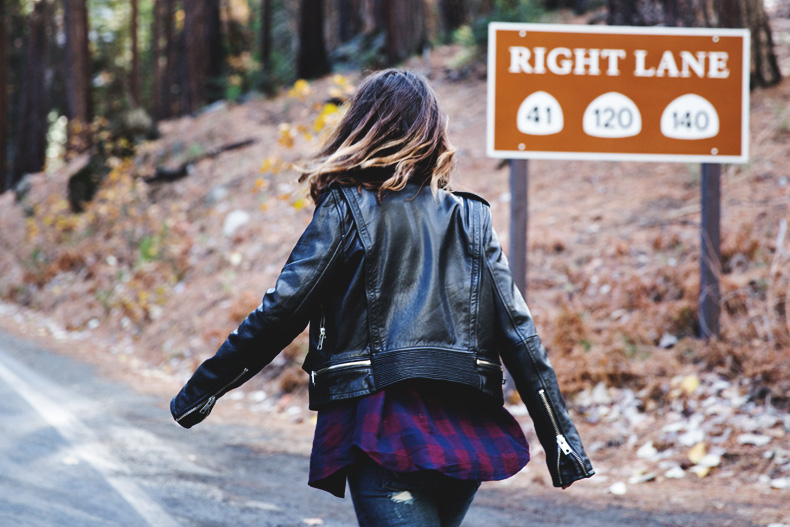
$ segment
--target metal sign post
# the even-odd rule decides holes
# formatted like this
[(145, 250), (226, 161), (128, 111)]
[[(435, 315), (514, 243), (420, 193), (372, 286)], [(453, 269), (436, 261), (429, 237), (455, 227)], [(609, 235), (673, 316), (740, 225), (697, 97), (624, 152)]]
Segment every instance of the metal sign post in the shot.
[(719, 277), (721, 268), (720, 237), (720, 186), (721, 164), (705, 164), (701, 165), (701, 213), (700, 246), (700, 276), (699, 309), (700, 337), (707, 339), (719, 336), (720, 294)]
[(527, 253), (528, 231), (528, 161), (524, 159), (511, 159), (509, 163), (510, 171), (510, 191), (511, 197), (510, 201), (509, 256), (509, 262), (515, 283), (522, 295), (526, 300), (527, 286)]

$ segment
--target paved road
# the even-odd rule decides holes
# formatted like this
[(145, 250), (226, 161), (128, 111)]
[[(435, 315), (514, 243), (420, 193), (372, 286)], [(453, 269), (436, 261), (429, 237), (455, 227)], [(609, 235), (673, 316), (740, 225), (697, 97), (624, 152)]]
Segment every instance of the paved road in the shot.
[[(351, 503), (306, 486), (307, 458), (285, 454), (261, 454), (253, 448), (263, 440), (283, 441), (259, 428), (202, 423), (199, 433), (182, 430), (171, 422), (165, 401), (138, 394), (125, 387), (101, 378), (93, 368), (0, 332), (0, 525), (34, 527), (127, 527), (302, 526), (318, 523), (327, 527), (355, 526)], [(533, 496), (483, 486), (464, 527), (524, 526), (647, 527), (754, 527), (740, 519), (721, 514), (704, 516), (673, 512), (658, 515), (627, 508), (605, 508), (578, 503), (567, 493)]]

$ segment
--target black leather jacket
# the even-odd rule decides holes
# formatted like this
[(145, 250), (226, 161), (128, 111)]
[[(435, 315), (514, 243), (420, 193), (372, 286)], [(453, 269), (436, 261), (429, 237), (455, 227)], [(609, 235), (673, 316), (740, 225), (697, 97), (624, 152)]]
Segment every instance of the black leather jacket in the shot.
[(594, 473), (564, 404), (553, 369), (537, 335), (530, 312), (514, 284), (507, 262), (492, 227), (488, 203), (475, 195), (440, 191), (436, 197), (427, 189), (410, 184), (403, 191), (386, 194), (379, 205), (374, 192), (333, 186), (318, 203), (312, 221), (300, 238), (274, 286), (266, 292), (262, 302), (227, 339), (214, 356), (203, 363), (171, 403), (172, 415), (187, 428), (205, 419), (218, 398), (255, 375), (310, 323), (310, 346), (303, 367), (309, 374), (310, 409), (319, 409), (333, 401), (363, 396), (398, 382), (421, 377), (470, 385), (502, 405), (502, 359), (529, 411), (546, 454), (554, 486), (563, 486)]

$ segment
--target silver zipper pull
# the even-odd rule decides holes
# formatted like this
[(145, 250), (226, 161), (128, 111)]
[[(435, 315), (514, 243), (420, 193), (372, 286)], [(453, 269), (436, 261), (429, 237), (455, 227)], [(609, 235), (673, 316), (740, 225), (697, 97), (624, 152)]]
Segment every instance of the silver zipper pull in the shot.
[(316, 383), (315, 382), (316, 373), (315, 371), (311, 371), (310, 375), (312, 384), (315, 386)]
[(216, 397), (215, 396), (211, 396), (207, 401), (201, 408), (198, 412), (203, 415), (208, 415), (211, 411), (216, 401)]
[(569, 455), (572, 453), (572, 449), (563, 435), (557, 435), (556, 439), (558, 445), (561, 450), (565, 455)]
[(318, 350), (322, 350), (324, 341), (326, 337), (326, 331), (324, 327), (322, 325), (319, 330), (319, 336), (318, 343), (316, 349)]

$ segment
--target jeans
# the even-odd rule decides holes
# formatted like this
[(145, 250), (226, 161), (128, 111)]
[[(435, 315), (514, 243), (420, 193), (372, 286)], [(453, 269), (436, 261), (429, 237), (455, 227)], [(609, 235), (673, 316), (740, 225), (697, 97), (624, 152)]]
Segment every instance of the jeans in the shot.
[(425, 470), (413, 472), (396, 472), (385, 469), (370, 459), (362, 457), (348, 469), (348, 483), (358, 522), (360, 527), (459, 527), (480, 485), (479, 481), (453, 479), (435, 470)]

